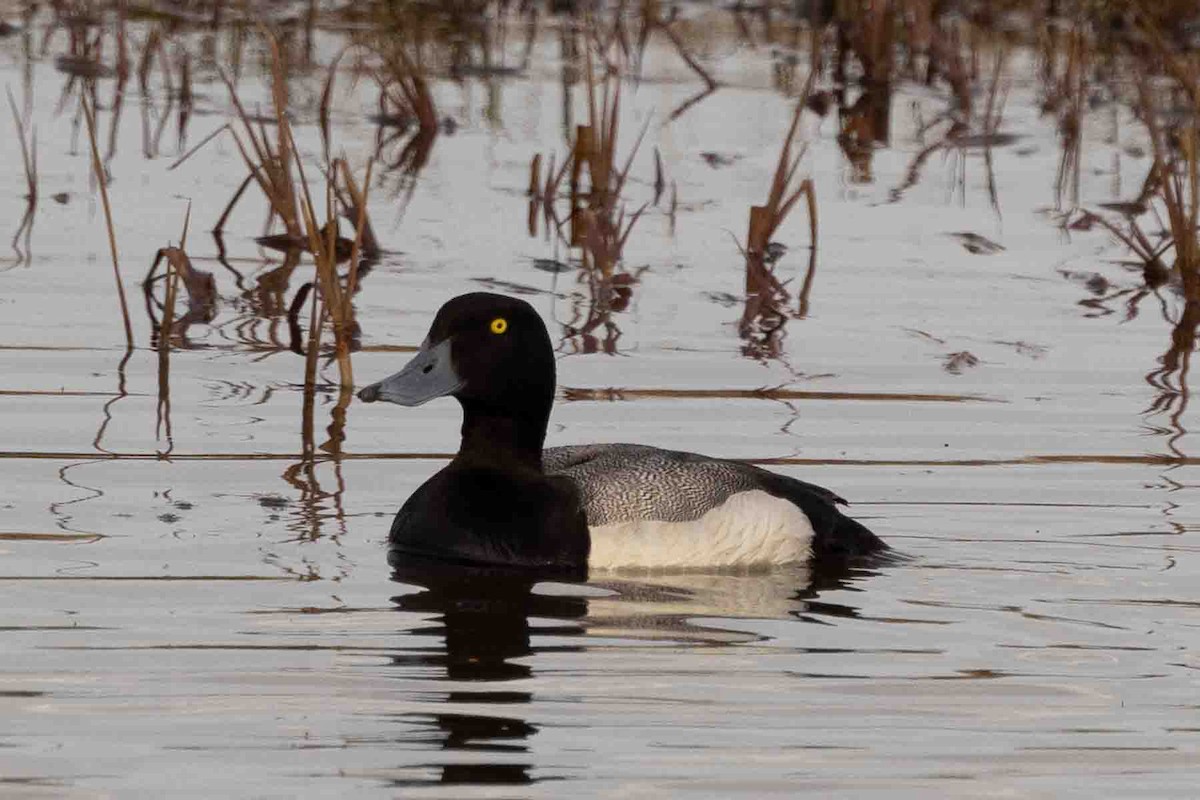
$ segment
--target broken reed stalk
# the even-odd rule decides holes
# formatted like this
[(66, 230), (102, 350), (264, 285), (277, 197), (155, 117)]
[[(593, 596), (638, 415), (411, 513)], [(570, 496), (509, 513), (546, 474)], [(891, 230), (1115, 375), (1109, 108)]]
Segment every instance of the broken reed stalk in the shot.
[(91, 106), (86, 92), (81, 92), (80, 98), (86, 121), (92, 157), (92, 167), (99, 185), (105, 217), (112, 263), (125, 334), (127, 351), (132, 351), (134, 347), (133, 333), (124, 286), (119, 267), (119, 259), (107, 186), (106, 174), (100, 158), (95, 131), (94, 111)]
[(159, 250), (143, 284), (147, 305), (147, 311), (151, 311), (151, 299), (152, 285), (158, 265), (165, 261), (166, 265), (164, 275), (167, 285), (163, 306), (163, 315), (159, 323), (157, 334), (158, 368), (158, 399), (156, 411), (156, 437), (161, 436), (164, 430), (168, 442), (167, 455), (173, 448), (173, 444), (170, 414), (170, 387), (169, 380), (171, 340), (175, 322), (175, 307), (181, 282), (185, 282), (192, 271), (185, 249), (190, 222), (191, 203), (189, 199), (178, 247), (166, 247)]
[(159, 338), (159, 352), (170, 352), (170, 340), (175, 313), (175, 304), (177, 299), (179, 284), (190, 271), (190, 266), (186, 253), (187, 236), (190, 223), (191, 202), (189, 200), (185, 214), (179, 247), (166, 247), (158, 251), (155, 264), (161, 259), (166, 261), (167, 285), (163, 315), (160, 325)]
[(793, 156), (792, 146), (816, 76), (816, 71), (811, 71), (795, 106), (790, 124), (782, 146), (765, 205), (751, 207), (744, 255), (746, 262), (746, 294), (756, 300), (748, 304), (742, 326), (748, 325), (751, 318), (780, 302), (786, 301), (788, 294), (768, 263), (768, 249), (774, 235), (801, 196), (806, 197), (809, 215), (810, 251), (809, 265), (800, 299), (800, 313), (807, 313), (808, 294), (814, 278), (817, 247), (817, 225), (815, 189), (811, 179), (803, 179), (793, 188), (795, 174), (807, 148), (802, 146), (799, 153)]

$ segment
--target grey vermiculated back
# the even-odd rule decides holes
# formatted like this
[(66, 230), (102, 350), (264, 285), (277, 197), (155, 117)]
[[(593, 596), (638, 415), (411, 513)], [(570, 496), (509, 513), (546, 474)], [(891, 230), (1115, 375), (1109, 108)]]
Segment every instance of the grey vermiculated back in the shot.
[[(759, 489), (772, 491), (772, 484), (788, 478), (772, 475), (750, 465), (688, 453), (632, 444), (599, 444), (548, 448), (543, 453), (543, 464), (546, 474), (567, 476), (573, 479), (579, 488), (589, 524), (595, 526), (638, 519), (679, 522), (697, 519), (738, 492)], [(838, 498), (828, 492), (825, 500), (831, 504)], [(795, 480), (796, 486), (808, 486)]]

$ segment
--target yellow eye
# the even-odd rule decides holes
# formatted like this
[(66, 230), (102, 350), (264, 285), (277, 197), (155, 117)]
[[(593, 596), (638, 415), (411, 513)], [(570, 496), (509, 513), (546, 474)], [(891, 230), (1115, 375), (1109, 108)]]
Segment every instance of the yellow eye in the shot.
[(508, 323), (506, 319), (498, 317), (492, 320), (490, 324), (490, 329), (493, 334), (501, 334), (505, 333), (508, 327)]

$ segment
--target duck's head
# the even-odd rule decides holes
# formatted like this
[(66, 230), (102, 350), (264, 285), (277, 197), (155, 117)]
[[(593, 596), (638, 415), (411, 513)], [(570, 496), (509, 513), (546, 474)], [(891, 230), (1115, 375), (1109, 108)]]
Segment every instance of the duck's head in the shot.
[(453, 298), (441, 307), (417, 355), (396, 374), (362, 389), (357, 396), (365, 402), (386, 401), (413, 407), (442, 396), (454, 396), (467, 408), (490, 414), (521, 416), (547, 416), (554, 397), (555, 369), (553, 349), (544, 323), (529, 302), (492, 293), (470, 293)]

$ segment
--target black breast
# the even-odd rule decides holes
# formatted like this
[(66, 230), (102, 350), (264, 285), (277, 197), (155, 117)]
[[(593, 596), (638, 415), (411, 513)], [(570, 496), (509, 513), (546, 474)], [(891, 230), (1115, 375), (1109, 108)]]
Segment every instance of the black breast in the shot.
[(587, 525), (576, 488), (569, 479), (549, 477), (533, 470), (515, 470), (460, 463), (457, 459), (431, 478), (408, 499), (395, 518), (389, 537), (390, 559), (394, 564), (408, 555), (461, 563), (585, 569), (590, 547)]

